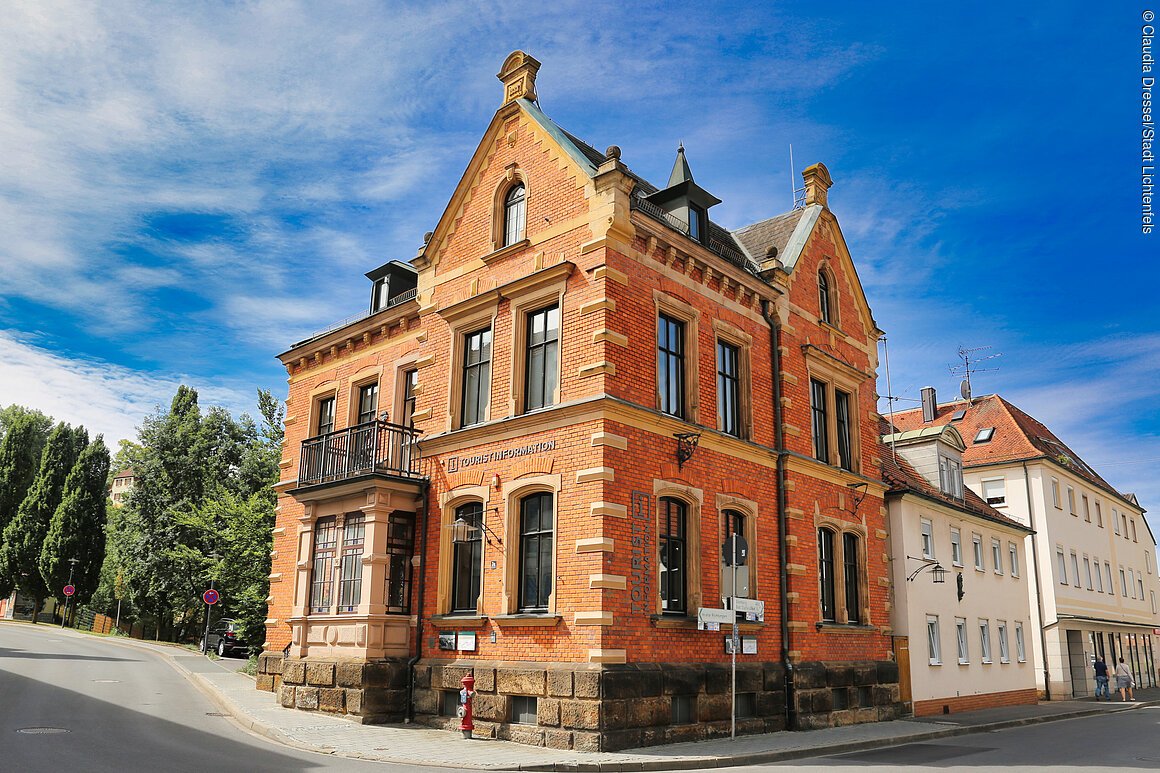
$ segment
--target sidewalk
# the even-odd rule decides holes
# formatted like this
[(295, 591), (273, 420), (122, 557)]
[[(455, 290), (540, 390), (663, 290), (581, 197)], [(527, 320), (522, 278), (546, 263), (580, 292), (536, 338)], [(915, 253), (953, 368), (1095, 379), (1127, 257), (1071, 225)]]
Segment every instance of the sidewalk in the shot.
[(263, 736), (299, 749), (355, 758), (422, 766), (485, 770), (592, 771), (684, 770), (771, 762), (837, 754), (1132, 709), (1160, 703), (1160, 688), (1136, 691), (1137, 702), (1056, 701), (1032, 706), (1019, 706), (801, 732), (788, 732), (679, 744), (612, 753), (590, 753), (554, 750), (495, 740), (464, 740), (456, 733), (414, 725), (362, 725), (337, 716), (280, 708), (273, 694), (256, 690), (253, 679), (228, 667), (241, 661), (214, 661), (183, 648), (120, 638), (109, 641), (152, 650), (170, 661), (242, 726)]

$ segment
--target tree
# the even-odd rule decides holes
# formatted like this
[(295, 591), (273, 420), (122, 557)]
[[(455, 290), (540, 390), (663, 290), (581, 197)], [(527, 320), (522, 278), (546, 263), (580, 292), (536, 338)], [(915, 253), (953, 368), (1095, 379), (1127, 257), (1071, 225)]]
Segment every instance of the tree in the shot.
[[(60, 504), (55, 510), (39, 555), (39, 573), (48, 587), (54, 589), (63, 587), (71, 578), (76, 590), (75, 603), (84, 603), (91, 597), (99, 582), (106, 544), (105, 526), (107, 501), (105, 487), (110, 465), (110, 454), (100, 435), (83, 450), (66, 480)], [(78, 559), (74, 569), (68, 559)]]
[(34, 622), (49, 591), (37, 566), (42, 546), (52, 518), (61, 501), (65, 483), (81, 452), (88, 443), (87, 431), (82, 427), (73, 428), (61, 422), (50, 434), (44, 448), (35, 481), (20, 504), (15, 516), (5, 527), (0, 552), (0, 593), (10, 592), (12, 585), (17, 585), (34, 597)]
[[(29, 412), (12, 414), (8, 429), (0, 443), (0, 533), (10, 523), (27, 494), (37, 474), (48, 431), (37, 416)], [(12, 406), (4, 412), (11, 412), (19, 406)], [(0, 585), (4, 584), (3, 578), (0, 578)]]
[(52, 429), (54, 423), (52, 418), (35, 409), (30, 409), (19, 405), (13, 404), (4, 408), (0, 408), (0, 438), (3, 438), (19, 419), (26, 418), (31, 418), (39, 430), (40, 440), (35, 455), (38, 460), (45, 440)]

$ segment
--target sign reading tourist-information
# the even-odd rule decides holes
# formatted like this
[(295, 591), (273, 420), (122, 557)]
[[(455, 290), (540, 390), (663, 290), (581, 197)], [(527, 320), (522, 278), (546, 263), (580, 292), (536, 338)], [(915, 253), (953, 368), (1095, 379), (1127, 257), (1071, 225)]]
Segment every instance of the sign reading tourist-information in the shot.
[(513, 448), (490, 451), (471, 455), (447, 457), (446, 466), (448, 472), (455, 472), (461, 467), (469, 467), (523, 456), (539, 454), (555, 450), (556, 440), (549, 440)]

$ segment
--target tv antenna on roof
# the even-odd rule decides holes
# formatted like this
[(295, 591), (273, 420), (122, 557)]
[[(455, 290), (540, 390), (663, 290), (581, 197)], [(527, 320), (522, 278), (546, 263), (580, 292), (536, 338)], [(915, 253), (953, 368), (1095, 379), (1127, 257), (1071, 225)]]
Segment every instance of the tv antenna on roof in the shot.
[[(914, 399), (894, 395), (891, 385), (890, 367), (887, 335), (882, 335), (878, 340), (882, 347), (885, 366), (887, 385), (887, 395), (879, 395), (879, 399), (885, 399), (887, 402), (887, 409), (888, 419), (892, 435), (896, 433), (893, 419), (894, 415), (894, 403), (897, 401), (903, 401), (918, 402)], [(895, 441), (892, 438), (891, 445), (892, 458), (896, 458)]]
[(799, 188), (797, 184), (794, 168), (792, 144), (789, 144), (790, 175), (791, 177), (791, 194), (792, 210), (803, 209), (805, 205), (806, 189), (804, 184)]
[(965, 348), (960, 346), (956, 352), (962, 361), (962, 365), (948, 365), (949, 370), (952, 375), (963, 377), (960, 386), (960, 393), (962, 398), (970, 403), (972, 399), (971, 377), (973, 373), (992, 371), (997, 371), (999, 367), (979, 368), (976, 363), (1001, 357), (1003, 353), (997, 353), (984, 356), (972, 357), (974, 353), (988, 350), (993, 347), (986, 346), (971, 348)]

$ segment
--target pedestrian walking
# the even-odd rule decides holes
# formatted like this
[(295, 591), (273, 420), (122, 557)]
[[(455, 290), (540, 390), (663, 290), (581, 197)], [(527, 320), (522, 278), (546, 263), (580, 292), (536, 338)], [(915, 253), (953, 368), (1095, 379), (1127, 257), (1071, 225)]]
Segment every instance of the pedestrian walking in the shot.
[(1096, 685), (1096, 690), (1095, 697), (1097, 701), (1101, 700), (1101, 694), (1104, 700), (1110, 701), (1111, 697), (1109, 689), (1109, 678), (1107, 665), (1103, 657), (1097, 657), (1094, 664), (1094, 669)]
[(1130, 700), (1134, 701), (1134, 680), (1129, 668), (1121, 657), (1115, 670), (1117, 688), (1120, 693), (1121, 700)]

